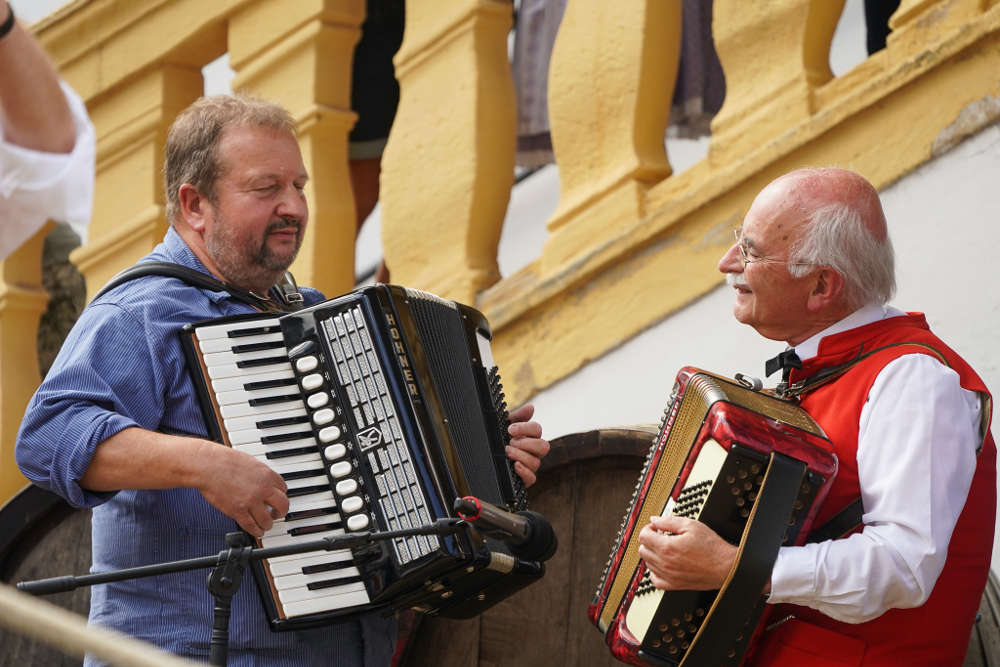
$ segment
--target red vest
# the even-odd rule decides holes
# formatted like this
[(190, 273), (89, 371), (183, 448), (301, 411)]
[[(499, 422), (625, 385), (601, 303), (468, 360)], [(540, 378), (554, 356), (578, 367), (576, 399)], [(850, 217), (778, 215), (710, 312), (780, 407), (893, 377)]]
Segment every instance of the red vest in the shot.
[[(967, 500), (951, 538), (946, 563), (927, 602), (915, 609), (893, 609), (868, 622), (857, 624), (840, 623), (812, 609), (790, 605), (776, 605), (771, 614), (772, 621), (791, 615), (795, 617), (765, 633), (749, 664), (816, 667), (839, 665), (961, 665), (966, 653), (971, 629), (986, 583), (991, 558), (996, 510), (996, 450), (992, 436), (987, 431)], [(941, 354), (959, 375), (961, 387), (988, 395), (987, 388), (967, 363), (931, 333), (922, 314), (912, 314), (880, 321), (822, 339), (816, 358), (805, 361), (801, 370), (792, 372), (790, 383), (877, 349), (887, 347), (860, 361), (835, 380), (804, 395), (801, 403), (833, 442), (839, 461), (839, 470), (829, 494), (820, 509), (815, 525), (819, 526), (860, 496), (856, 455), (861, 411), (876, 376), (889, 362), (907, 353)]]

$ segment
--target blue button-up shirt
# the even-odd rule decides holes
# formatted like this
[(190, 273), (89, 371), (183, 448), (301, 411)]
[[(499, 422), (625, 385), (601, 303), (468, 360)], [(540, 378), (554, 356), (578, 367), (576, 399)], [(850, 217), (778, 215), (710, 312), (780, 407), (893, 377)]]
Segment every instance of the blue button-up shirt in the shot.
[[(52, 368), (29, 404), (18, 438), (15, 457), (29, 480), (64, 497), (74, 507), (92, 507), (93, 573), (216, 554), (225, 548), (224, 534), (240, 529), (234, 521), (214, 508), (195, 489), (141, 490), (96, 493), (80, 487), (80, 481), (100, 443), (124, 429), (135, 426), (150, 430), (206, 436), (207, 432), (178, 336), (181, 325), (255, 311), (226, 293), (195, 288), (175, 278), (154, 276), (135, 279), (109, 291), (87, 307), (68, 336)], [(248, 573), (231, 605), (229, 665), (387, 665), (393, 648), (393, 623), (373, 613), (312, 631), (271, 632), (259, 594)], [(99, 585), (92, 589), (90, 620), (146, 640), (172, 652), (204, 659), (208, 656), (214, 602), (206, 587), (207, 569)], [(209, 273), (172, 227), (147, 259), (172, 262)], [(323, 299), (318, 290), (302, 289), (307, 306)]]

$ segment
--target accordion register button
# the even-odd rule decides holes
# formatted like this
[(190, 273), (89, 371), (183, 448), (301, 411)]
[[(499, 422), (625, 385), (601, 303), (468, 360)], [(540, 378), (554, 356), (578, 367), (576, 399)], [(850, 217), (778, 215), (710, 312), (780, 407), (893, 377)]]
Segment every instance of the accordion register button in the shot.
[(341, 507), (344, 512), (349, 513), (354, 513), (362, 509), (364, 505), (363, 500), (358, 496), (351, 496), (341, 501)]
[(358, 484), (356, 480), (348, 478), (337, 482), (335, 489), (338, 495), (343, 496), (352, 494), (356, 492), (358, 488)]
[(327, 446), (324, 450), (324, 454), (327, 459), (333, 461), (344, 457), (347, 451), (345, 445), (338, 443), (333, 445)]
[(331, 425), (324, 428), (319, 431), (318, 436), (319, 440), (324, 443), (329, 443), (339, 439), (341, 432), (340, 428), (335, 425)]
[(356, 531), (365, 529), (369, 524), (368, 516), (364, 514), (357, 514), (348, 518), (347, 525), (348, 530)]
[(323, 385), (323, 380), (321, 375), (315, 373), (302, 377), (302, 387), (308, 391), (311, 391), (319, 388)]
[(320, 408), (329, 402), (329, 395), (323, 392), (318, 392), (310, 395), (307, 399), (308, 406), (314, 409)]
[(296, 360), (295, 365), (297, 370), (301, 373), (307, 373), (315, 370), (318, 366), (318, 360), (316, 356), (310, 355)]
[(349, 461), (340, 461), (330, 466), (330, 474), (335, 478), (345, 477), (347, 475), (352, 471), (352, 467)]
[(314, 423), (319, 426), (328, 424), (334, 420), (335, 414), (333, 410), (328, 408), (324, 408), (315, 412), (312, 417)]

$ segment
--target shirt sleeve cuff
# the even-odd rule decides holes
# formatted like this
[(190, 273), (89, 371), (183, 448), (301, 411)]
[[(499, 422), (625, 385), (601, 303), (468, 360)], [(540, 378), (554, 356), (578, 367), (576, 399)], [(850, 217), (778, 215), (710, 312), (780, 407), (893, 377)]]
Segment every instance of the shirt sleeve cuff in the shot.
[(815, 545), (807, 545), (798, 547), (781, 547), (771, 574), (771, 588), (768, 602), (773, 604), (795, 602), (815, 591)]

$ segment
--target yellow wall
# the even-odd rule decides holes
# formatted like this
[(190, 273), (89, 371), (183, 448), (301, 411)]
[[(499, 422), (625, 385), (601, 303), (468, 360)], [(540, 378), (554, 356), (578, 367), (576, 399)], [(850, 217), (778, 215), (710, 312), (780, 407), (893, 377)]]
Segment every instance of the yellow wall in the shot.
[[(551, 60), (549, 109), (562, 190), (537, 262), (500, 281), (495, 252), (513, 178), (514, 98), (506, 51), (512, 4), (498, 0), (410, 1), (404, 43), (395, 61), (403, 95), (383, 164), (383, 247), (394, 281), (479, 305), (495, 328), (494, 350), (510, 402), (519, 403), (715, 287), (720, 279), (713, 267), (756, 191), (781, 172), (806, 164), (837, 164), (859, 171), (881, 188), (997, 118), (999, 105), (983, 103), (1000, 96), (1000, 6), (997, 0), (904, 0), (894, 17), (888, 47), (843, 76), (832, 78), (826, 56), (843, 0), (715, 0), (713, 29), (727, 84), (727, 100), (714, 122), (709, 157), (680, 175), (673, 175), (662, 144), (679, 45), (680, 0), (570, 1)], [(294, 269), (299, 280), (335, 295), (352, 287), (354, 215), (346, 168), (346, 135), (355, 118), (349, 109), (350, 56), (364, 12), (364, 0), (77, 0), (36, 26), (36, 34), (88, 105), (99, 134), (97, 196), (90, 242), (73, 255), (92, 293), (111, 275), (151, 250), (165, 229), (160, 171), (164, 133), (175, 115), (202, 92), (201, 67), (227, 50), (237, 75), (233, 86), (278, 100), (295, 114), (308, 169), (314, 225)], [(38, 381), (37, 369), (25, 360), (45, 298), (38, 288), (38, 239), (4, 263), (0, 315), (3, 411), (0, 415), (0, 499), (23, 484), (10, 459), (20, 411)]]

